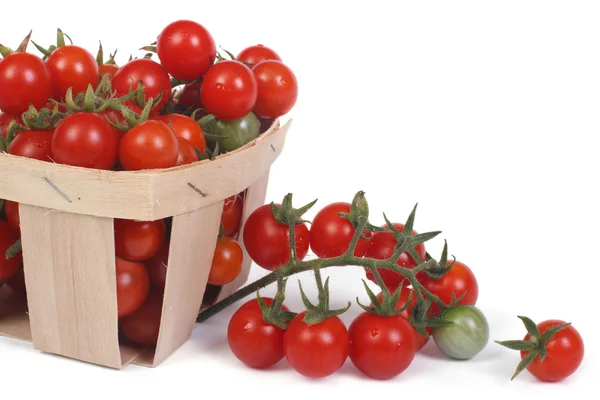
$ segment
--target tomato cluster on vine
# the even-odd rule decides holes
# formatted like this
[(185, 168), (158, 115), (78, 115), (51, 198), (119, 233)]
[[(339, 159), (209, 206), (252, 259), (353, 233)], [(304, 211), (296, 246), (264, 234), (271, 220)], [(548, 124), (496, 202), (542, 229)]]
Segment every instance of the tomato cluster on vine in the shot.
[[(105, 61), (101, 44), (96, 57), (87, 49), (77, 45), (59, 29), (56, 43), (47, 48), (31, 40), (31, 32), (15, 51), (0, 44), (0, 150), (14, 156), (70, 166), (104, 170), (131, 171), (164, 169), (197, 163), (240, 148), (264, 133), (276, 119), (288, 113), (294, 107), (298, 93), (298, 85), (295, 75), (274, 50), (262, 45), (248, 46), (227, 60), (217, 51), (215, 41), (205, 26), (191, 20), (176, 20), (158, 32), (156, 43), (143, 48), (148, 52), (141, 58), (132, 58), (120, 65), (115, 59), (116, 51)], [(114, 219), (117, 300), (120, 331), (125, 337), (139, 344), (152, 345), (157, 341), (167, 269), (170, 242), (171, 220), (139, 221)], [(209, 285), (222, 286), (232, 282), (242, 271), (243, 253), (238, 239), (245, 199), (244, 191), (224, 200), (220, 232), (208, 281)], [(0, 200), (0, 281), (19, 293), (25, 293), (20, 237), (21, 233), (18, 202)], [(40, 54), (29, 52), (31, 42)]]

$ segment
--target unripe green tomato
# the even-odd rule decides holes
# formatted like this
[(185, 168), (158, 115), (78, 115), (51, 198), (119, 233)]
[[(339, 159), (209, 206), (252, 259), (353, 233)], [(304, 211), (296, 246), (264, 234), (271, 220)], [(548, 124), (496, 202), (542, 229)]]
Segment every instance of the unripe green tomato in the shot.
[(469, 305), (461, 305), (443, 313), (442, 319), (454, 323), (434, 328), (432, 334), (435, 343), (442, 352), (452, 358), (463, 360), (469, 359), (473, 357), (483, 350), (489, 341), (489, 326), (485, 315), (476, 307)]
[(261, 128), (261, 122), (254, 113), (250, 112), (248, 115), (236, 120), (226, 121), (215, 119), (209, 121), (202, 127), (208, 134), (223, 137), (217, 141), (222, 152), (230, 152), (239, 148), (250, 142), (259, 136)]

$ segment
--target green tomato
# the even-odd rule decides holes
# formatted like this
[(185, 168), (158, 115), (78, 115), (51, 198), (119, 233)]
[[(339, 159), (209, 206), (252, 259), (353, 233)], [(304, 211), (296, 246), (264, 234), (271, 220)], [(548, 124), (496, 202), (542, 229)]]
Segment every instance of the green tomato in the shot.
[(261, 128), (261, 122), (254, 113), (251, 112), (240, 119), (228, 121), (222, 121), (211, 115), (202, 119), (200, 123), (203, 129), (208, 135), (212, 135), (218, 142), (221, 153), (226, 152), (230, 152), (241, 147), (255, 139), (259, 136)]
[(435, 343), (442, 352), (452, 358), (464, 360), (472, 358), (484, 349), (489, 340), (489, 326), (486, 318), (482, 312), (476, 307), (469, 305), (462, 305), (445, 311), (442, 315), (443, 320), (452, 322), (453, 323), (434, 328), (432, 334)]

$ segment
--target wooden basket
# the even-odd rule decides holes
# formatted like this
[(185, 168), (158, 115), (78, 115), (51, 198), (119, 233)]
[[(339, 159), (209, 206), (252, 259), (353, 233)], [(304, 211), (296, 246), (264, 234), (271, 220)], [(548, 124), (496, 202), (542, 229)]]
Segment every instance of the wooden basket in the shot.
[[(277, 119), (268, 130), (252, 142), (233, 152), (194, 164), (162, 170), (123, 172), (93, 170), (56, 164), (0, 153), (0, 198), (19, 202), (25, 279), (27, 290), (27, 304), (11, 296), (11, 288), (0, 289), (0, 335), (30, 341), (37, 350), (108, 367), (119, 369), (130, 363), (149, 366), (157, 366), (189, 339), (202, 303), (218, 234), (224, 198), (246, 191), (241, 231), (249, 214), (265, 202), (270, 167), (282, 151), (291, 121), (281, 128)], [(173, 217), (168, 265), (159, 338), (155, 348), (148, 349), (120, 342), (118, 329), (113, 218), (150, 221)], [(251, 262), (244, 248), (244, 270), (235, 281), (221, 289), (217, 299), (229, 295), (247, 280)]]

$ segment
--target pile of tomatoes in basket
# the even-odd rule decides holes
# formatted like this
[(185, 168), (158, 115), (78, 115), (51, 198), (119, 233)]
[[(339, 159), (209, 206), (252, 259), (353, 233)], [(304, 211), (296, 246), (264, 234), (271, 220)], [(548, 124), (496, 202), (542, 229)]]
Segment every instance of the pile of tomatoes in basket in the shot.
[[(56, 44), (45, 47), (27, 37), (15, 51), (2, 46), (0, 64), (0, 151), (45, 162), (102, 170), (129, 171), (162, 169), (196, 163), (237, 149), (252, 141), (269, 128), (275, 119), (288, 113), (296, 103), (299, 88), (295, 75), (274, 50), (262, 45), (248, 46), (235, 56), (227, 52), (228, 59), (219, 53), (212, 35), (202, 24), (188, 20), (178, 20), (168, 25), (158, 34), (156, 42), (145, 47), (147, 54), (118, 65), (113, 54), (105, 63), (101, 45), (95, 57), (89, 50), (64, 40), (66, 36), (59, 29)], [(170, 234), (170, 219), (155, 221), (115, 220), (115, 237), (118, 305), (121, 329), (125, 336), (138, 343), (153, 344), (156, 340), (160, 310), (157, 293), (164, 287)], [(217, 243), (209, 283), (218, 287), (231, 282), (241, 270), (242, 252), (236, 238), (240, 223), (244, 199), (242, 192), (226, 200), (223, 209), (223, 228)], [(18, 203), (6, 201), (0, 207), (0, 255), (4, 255), (20, 238)], [(21, 253), (9, 258), (0, 256), (0, 280), (17, 291), (24, 291)], [(32, 43), (40, 54), (31, 51)]]

